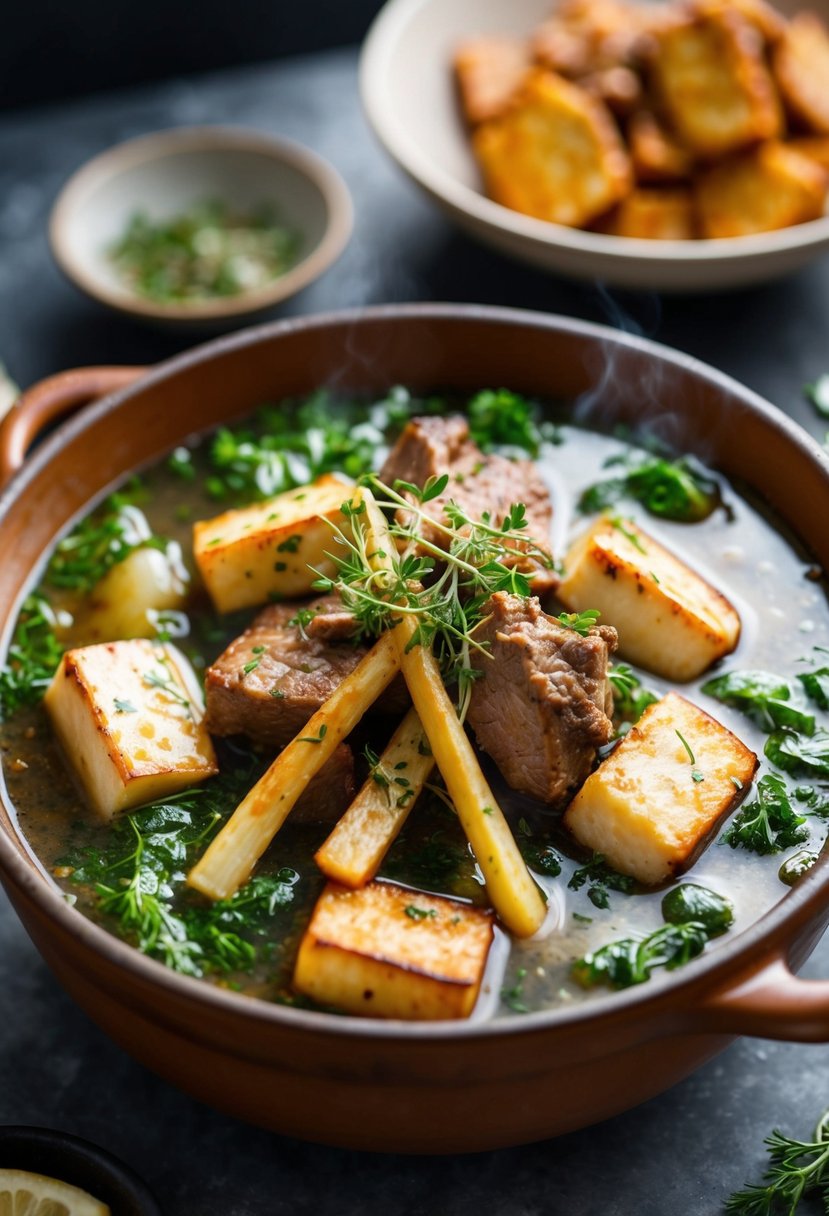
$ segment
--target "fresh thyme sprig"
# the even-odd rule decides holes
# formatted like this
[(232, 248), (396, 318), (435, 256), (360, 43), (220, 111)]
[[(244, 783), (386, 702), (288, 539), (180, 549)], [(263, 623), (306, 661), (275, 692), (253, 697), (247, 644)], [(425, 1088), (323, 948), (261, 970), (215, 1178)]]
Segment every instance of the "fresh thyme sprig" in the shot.
[(829, 1207), (829, 1109), (820, 1116), (811, 1141), (798, 1141), (775, 1130), (765, 1140), (770, 1160), (769, 1165), (763, 1177), (763, 1184), (749, 1184), (742, 1190), (732, 1194), (726, 1204), (725, 1212), (735, 1216), (795, 1216), (801, 1198), (808, 1193), (817, 1192), (825, 1207)]
[(531, 577), (514, 563), (532, 561), (549, 568), (552, 557), (526, 535), (526, 513), (523, 504), (513, 504), (499, 524), (486, 512), (475, 520), (454, 501), (442, 502), (440, 518), (426, 509), (428, 503), (442, 496), (448, 483), (448, 475), (429, 479), (422, 488), (398, 480), (392, 488), (373, 477), (364, 479), (381, 508), (396, 515), (389, 527), (397, 548), (383, 568), (375, 568), (376, 553), (369, 552), (368, 533), (361, 518), (364, 504), (344, 504), (343, 512), (351, 523), (351, 534), (334, 527), (339, 552), (329, 554), (338, 569), (333, 578), (321, 574), (314, 587), (327, 593), (336, 592), (355, 617), (360, 634), (374, 638), (408, 614), (418, 623), (410, 645), (432, 646), (446, 682), (459, 684), (459, 714), (464, 717), (474, 679), (481, 673), (472, 663), (472, 654), (486, 655), (486, 648), (472, 636), (475, 626), (483, 619), (490, 596), (501, 589), (526, 598), (532, 591)]

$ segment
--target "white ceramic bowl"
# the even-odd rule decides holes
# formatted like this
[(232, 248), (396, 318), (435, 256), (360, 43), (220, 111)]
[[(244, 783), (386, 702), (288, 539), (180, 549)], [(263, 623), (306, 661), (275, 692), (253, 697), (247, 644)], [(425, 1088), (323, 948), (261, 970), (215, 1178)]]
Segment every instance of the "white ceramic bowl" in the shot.
[[(738, 287), (769, 280), (795, 270), (829, 249), (829, 217), (770, 233), (713, 241), (661, 241), (614, 237), (560, 226), (512, 211), (485, 197), (457, 102), (451, 70), (452, 54), (459, 43), (470, 36), (490, 33), (527, 34), (550, 12), (550, 0), (388, 0), (373, 24), (363, 48), (360, 76), (363, 103), (370, 122), (387, 151), (420, 187), (469, 233), (508, 254), (550, 271), (624, 287), (686, 291), (702, 291)], [(788, 13), (807, 6), (829, 20), (829, 0), (785, 0), (777, 6)]]
[[(85, 164), (63, 187), (50, 216), (50, 239), (53, 253), (62, 270), (82, 290), (107, 305), (134, 316), (166, 324), (213, 326), (250, 318), (289, 298), (319, 276), (340, 255), (351, 233), (353, 212), (350, 196), (342, 179), (327, 162), (301, 145), (236, 127), (198, 127), (168, 130), (138, 138), (112, 148)], [(236, 295), (183, 304), (163, 304), (136, 294), (118, 278), (106, 251), (123, 234), (133, 213), (140, 210), (156, 220), (172, 217), (207, 199), (221, 201), (233, 210), (246, 213), (265, 203), (274, 205), (280, 221), (299, 234), (300, 246), (296, 263), (283, 274), (260, 287)]]

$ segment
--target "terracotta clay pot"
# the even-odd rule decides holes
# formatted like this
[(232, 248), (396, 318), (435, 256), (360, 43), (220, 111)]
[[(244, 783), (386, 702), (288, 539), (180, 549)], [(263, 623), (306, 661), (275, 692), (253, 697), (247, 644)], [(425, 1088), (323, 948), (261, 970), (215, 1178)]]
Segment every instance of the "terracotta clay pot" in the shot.
[[(621, 1111), (674, 1084), (739, 1033), (808, 1042), (829, 1041), (829, 981), (800, 981), (794, 974), (816, 944), (829, 918), (829, 860), (823, 859), (760, 921), (678, 972), (582, 1006), (490, 1023), (409, 1024), (344, 1018), (274, 1006), (174, 974), (110, 936), (67, 905), (19, 839), (10, 808), (0, 808), (0, 876), (26, 928), (59, 980), (110, 1036), (143, 1063), (209, 1104), (274, 1130), (324, 1142), (373, 1150), (440, 1152), (486, 1149), (560, 1134)], [(9, 623), (42, 555), (66, 521), (122, 474), (159, 456), (187, 435), (250, 412), (257, 404), (323, 386), (377, 392), (400, 382), (415, 390), (470, 389), (494, 385), (572, 402), (577, 417), (599, 424), (646, 421), (674, 442), (756, 488), (825, 568), (829, 568), (829, 461), (803, 431), (752, 393), (692, 359), (614, 331), (562, 318), (482, 308), (426, 305), (381, 308), (350, 314), (285, 321), (225, 338), (141, 374), (135, 369), (96, 369), (64, 374), (26, 393), (0, 430), (0, 470), (11, 478), (0, 501), (0, 617)], [(109, 394), (52, 433), (16, 472), (31, 441), (47, 420), (103, 392)]]

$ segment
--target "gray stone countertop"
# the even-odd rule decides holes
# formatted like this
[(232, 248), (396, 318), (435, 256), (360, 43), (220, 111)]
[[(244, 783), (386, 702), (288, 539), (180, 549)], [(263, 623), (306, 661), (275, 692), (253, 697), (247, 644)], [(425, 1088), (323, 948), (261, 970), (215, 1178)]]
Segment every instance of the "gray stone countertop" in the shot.
[[(762, 1139), (774, 1126), (805, 1135), (829, 1099), (829, 1048), (741, 1040), (672, 1091), (604, 1124), (551, 1142), (467, 1157), (415, 1158), (366, 1155), (296, 1143), (243, 1125), (194, 1102), (127, 1058), (63, 995), (0, 894), (0, 1124), (29, 1123), (61, 1128), (97, 1142), (131, 1163), (157, 1192), (168, 1216), (356, 1216), (370, 1211), (410, 1216), (595, 1216), (715, 1216), (729, 1192), (762, 1171)], [(802, 385), (829, 368), (829, 259), (777, 284), (731, 295), (682, 298), (615, 294), (545, 276), (479, 247), (455, 231), (388, 162), (365, 125), (357, 99), (355, 51), (345, 50), (4, 116), (0, 120), (0, 357), (21, 385), (58, 370), (87, 363), (153, 362), (186, 347), (193, 339), (156, 333), (104, 312), (65, 283), (49, 259), (45, 231), (49, 207), (64, 178), (88, 157), (130, 136), (175, 124), (238, 122), (300, 140), (330, 159), (342, 172), (354, 195), (358, 219), (353, 240), (337, 266), (282, 309), (282, 316), (385, 301), (436, 300), (487, 302), (555, 311), (634, 329), (699, 357), (738, 377), (823, 438), (827, 426), (803, 400)], [(818, 949), (804, 974), (829, 975), (828, 939)]]

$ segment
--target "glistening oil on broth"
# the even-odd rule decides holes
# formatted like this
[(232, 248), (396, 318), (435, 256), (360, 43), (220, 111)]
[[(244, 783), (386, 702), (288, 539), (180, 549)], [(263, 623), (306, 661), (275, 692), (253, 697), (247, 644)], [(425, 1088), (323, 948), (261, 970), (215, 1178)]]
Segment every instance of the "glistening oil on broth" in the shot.
[[(814, 647), (829, 647), (829, 617), (823, 584), (811, 578), (811, 564), (757, 508), (728, 486), (724, 493), (730, 512), (719, 510), (699, 524), (681, 524), (655, 519), (636, 504), (625, 502), (620, 509), (722, 591), (738, 609), (743, 625), (738, 649), (719, 667), (765, 669), (793, 681)], [(606, 907), (598, 907), (590, 876), (576, 890), (567, 885), (588, 859), (560, 826), (560, 814), (510, 790), (487, 761), (486, 772), (519, 840), (538, 850), (554, 849), (561, 862), (560, 876), (538, 875), (551, 897), (548, 921), (536, 938), (510, 943), (499, 933), (479, 1004), (479, 1015), (497, 1009), (506, 1016), (599, 996), (604, 989), (583, 990), (571, 978), (571, 961), (615, 939), (648, 933), (662, 925), (661, 891), (608, 889)], [(77, 869), (65, 861), (87, 851), (106, 851), (111, 830), (94, 822), (63, 762), (40, 707), (20, 711), (3, 723), (4, 773), (22, 832), (55, 880), (82, 911), (112, 929), (112, 919), (101, 913), (94, 883), (77, 882)], [(211, 973), (208, 980), (269, 1000), (295, 1002), (290, 983), (298, 943), (324, 881), (311, 860), (330, 827), (291, 823), (290, 818), (263, 859), (257, 873), (275, 876), (292, 870), (292, 898), (255, 929), (256, 965)], [(424, 793), (380, 870), (380, 875), (416, 890), (445, 893), (486, 907), (482, 878), (454, 816), (437, 794)], [(583, 488), (607, 476), (606, 462), (624, 447), (618, 439), (564, 426), (560, 445), (544, 444), (539, 465), (553, 497), (555, 554), (561, 555), (565, 539), (586, 526), (575, 505)], [(754, 921), (787, 892), (777, 875), (781, 856), (759, 857), (713, 840), (689, 872), (689, 880), (729, 897), (736, 916), (726, 940)], [(183, 480), (163, 464), (145, 475), (139, 503), (154, 533), (178, 541), (192, 574), (191, 521), (215, 514), (216, 502), (202, 488), (207, 465), (198, 454), (193, 461), (195, 476)], [(202, 671), (247, 623), (250, 613), (222, 620), (200, 601), (190, 611), (192, 635), (177, 641)], [(766, 736), (746, 715), (700, 692), (706, 677), (679, 690), (726, 726), (762, 757)], [(358, 729), (355, 754), (366, 745), (383, 746), (385, 727), (365, 723)], [(244, 751), (222, 744), (220, 759), (232, 768), (243, 765)], [(83, 613), (78, 614), (67, 643), (87, 643)], [(818, 850), (824, 835), (820, 819), (809, 819), (810, 847)], [(642, 682), (660, 696), (672, 686), (644, 671)], [(194, 896), (182, 886), (183, 872), (175, 876), (176, 901), (192, 905)]]

